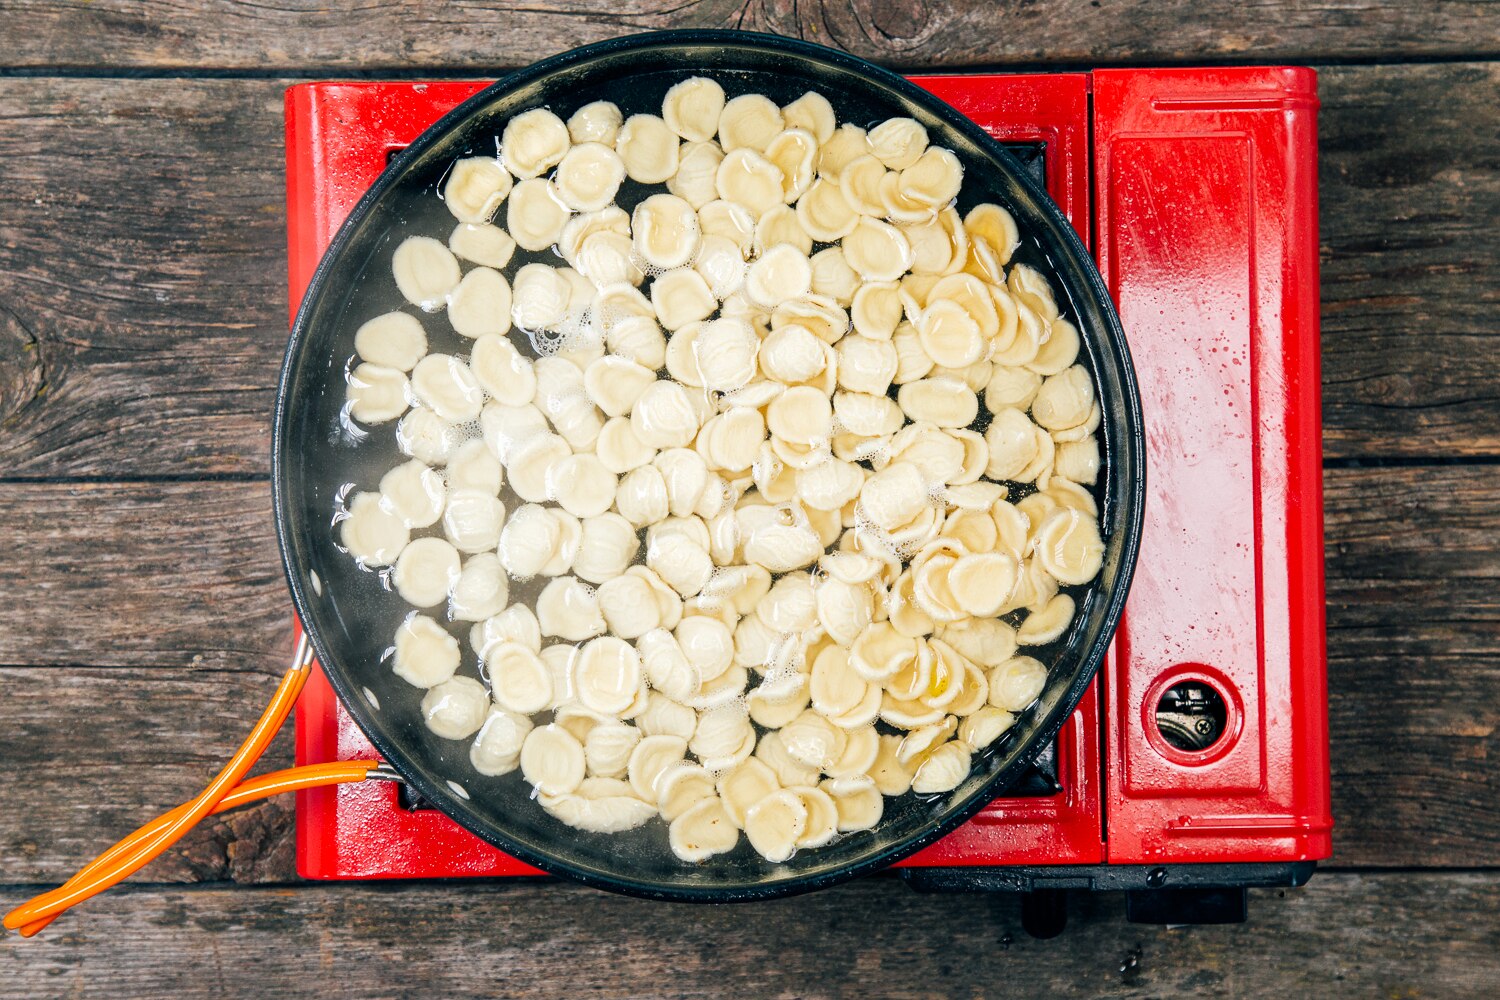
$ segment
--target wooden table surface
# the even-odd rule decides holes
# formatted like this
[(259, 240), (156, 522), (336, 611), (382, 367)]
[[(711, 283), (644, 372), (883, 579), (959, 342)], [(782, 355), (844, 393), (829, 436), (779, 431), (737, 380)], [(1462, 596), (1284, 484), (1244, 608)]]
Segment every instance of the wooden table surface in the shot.
[[(275, 800), (214, 819), (134, 881), (68, 916), (38, 939), (0, 938), (0, 996), (362, 997), (497, 994), (868, 996), (1000, 995), (1497, 996), (1500, 986), (1500, 321), (1500, 6), (1480, 0), (1279, 0), (1040, 0), (1001, 2), (538, 0), (522, 5), (384, 0), (361, 4), (0, 0), (0, 526), (0, 898), (6, 906), (60, 880), (113, 838), (194, 793), (237, 743), (283, 669), (289, 650), (287, 593), (278, 567), (267, 486), (269, 415), (287, 320), (281, 93), (291, 81), (337, 77), (483, 77), (585, 41), (663, 26), (737, 26), (795, 34), (905, 69), (948, 70), (1256, 62), (1311, 63), (1321, 72), (1320, 166), (1329, 662), (1336, 855), (1304, 890), (1254, 892), (1247, 925), (1175, 930), (1126, 924), (1118, 896), (1076, 899), (1065, 936), (1042, 943), (1024, 937), (1013, 897), (922, 897), (883, 877), (793, 900), (730, 909), (652, 905), (558, 884), (303, 885), (294, 876), (291, 801)], [(268, 757), (276, 767), (290, 762), (289, 734)]]

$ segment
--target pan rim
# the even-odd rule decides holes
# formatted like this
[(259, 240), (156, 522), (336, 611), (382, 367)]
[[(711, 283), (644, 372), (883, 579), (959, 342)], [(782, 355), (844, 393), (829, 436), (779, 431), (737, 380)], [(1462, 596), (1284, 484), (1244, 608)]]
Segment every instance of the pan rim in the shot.
[(597, 888), (645, 898), (692, 902), (733, 902), (771, 899), (816, 890), (888, 867), (948, 834), (982, 809), (1050, 744), (1074, 711), (1113, 641), (1135, 571), (1143, 524), (1146, 475), (1142, 413), (1136, 376), (1118, 314), (1090, 253), (1058, 207), (998, 143), (957, 110), (891, 71), (844, 52), (812, 43), (769, 34), (731, 30), (683, 29), (629, 35), (569, 50), (510, 73), (467, 99), (428, 128), (390, 164), (354, 207), (325, 252), (303, 296), (288, 341), (278, 381), (272, 437), (272, 500), (280, 556), (295, 610), (321, 664), (337, 663), (314, 618), (301, 567), (294, 562), (297, 544), (291, 522), (294, 503), (285, 472), (295, 375), (317, 303), (325, 292), (334, 261), (341, 257), (360, 225), (418, 157), (501, 92), (517, 89), (575, 64), (623, 51), (719, 44), (745, 45), (785, 53), (868, 78), (920, 106), (1000, 161), (1012, 179), (1034, 199), (1067, 252), (1075, 258), (1085, 286), (1076, 290), (1093, 299), (1105, 327), (1099, 331), (1099, 346), (1111, 355), (1121, 378), (1113, 389), (1126, 416), (1121, 433), (1128, 465), (1139, 472), (1125, 483), (1116, 504), (1121, 516), (1112, 530), (1125, 533), (1115, 586), (1107, 596), (1102, 629), (1052, 709), (1040, 722), (1027, 745), (956, 807), (915, 834), (864, 857), (820, 871), (736, 885), (667, 884), (588, 868), (569, 860), (537, 852), (463, 811), (458, 796), (410, 754), (387, 739), (360, 697), (356, 681), (341, 669), (324, 670), (329, 682), (366, 737), (410, 786), (477, 837), (537, 868)]

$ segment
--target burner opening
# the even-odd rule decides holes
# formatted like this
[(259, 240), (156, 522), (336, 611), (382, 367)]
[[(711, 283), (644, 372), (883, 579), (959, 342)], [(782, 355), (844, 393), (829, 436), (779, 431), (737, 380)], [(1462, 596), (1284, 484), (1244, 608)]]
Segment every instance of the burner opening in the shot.
[(1224, 734), (1228, 713), (1227, 704), (1222, 694), (1212, 686), (1202, 681), (1190, 680), (1178, 683), (1165, 692), (1157, 705), (1155, 719), (1160, 736), (1172, 747), (1185, 752), (1201, 752), (1214, 746)]

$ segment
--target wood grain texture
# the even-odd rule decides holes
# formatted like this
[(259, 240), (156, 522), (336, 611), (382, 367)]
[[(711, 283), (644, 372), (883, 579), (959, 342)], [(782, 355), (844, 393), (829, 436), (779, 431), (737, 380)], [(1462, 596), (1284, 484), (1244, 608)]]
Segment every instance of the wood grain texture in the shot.
[(0, 610), (0, 664), (174, 667), (208, 671), (255, 671), (280, 674), (289, 656), (290, 599), (278, 559), (267, 482), (167, 482), (115, 484), (0, 484), (0, 510), (4, 510), (10, 557), (0, 563), (0, 591), (9, 597)]
[(1500, 445), (1500, 329), (1500, 276), (1493, 264), (1500, 256), (1500, 63), (1476, 65), (1337, 68), (1321, 73), (1320, 172), (1325, 449), (1331, 455), (1459, 456), (1496, 454)]
[[(0, 668), (0, 686), (7, 704), (0, 716), (0, 759), (16, 765), (0, 769), (0, 843), (0, 878), (9, 883), (60, 883), (94, 856), (145, 822), (197, 794), (232, 755), (277, 686), (276, 675), (206, 669)], [(238, 883), (283, 882), (295, 877), (293, 796), (281, 796), (207, 819), (139, 876), (154, 883), (232, 880)], [(292, 728), (289, 724), (262, 759), (261, 771), (292, 766)]]
[[(0, 484), (0, 508), (11, 512), (13, 558), (0, 567), (0, 591), (15, 597), (0, 607), (0, 662), (20, 665), (0, 670), (0, 760), (26, 760), (28, 768), (0, 770), (0, 790), (12, 808), (0, 810), (0, 869), (12, 881), (60, 879), (114, 838), (197, 790), (245, 732), (282, 671), (289, 646), (288, 601), (276, 559), (266, 486), (255, 483), (196, 482), (105, 485)], [(1500, 775), (1495, 732), (1500, 720), (1500, 586), (1500, 466), (1339, 469), (1326, 472), (1331, 736), (1335, 817), (1335, 863), (1348, 866), (1490, 866), (1500, 843)], [(156, 878), (290, 879), (286, 804), (267, 803), (239, 828), (227, 819), (175, 857)], [(290, 763), (284, 742), (265, 766)]]
[[(286, 329), (281, 80), (11, 80), (0, 80), (0, 159), (8, 165), (0, 205), (0, 476), (107, 478), (266, 473), (270, 407)], [(1500, 359), (1493, 316), (1500, 294), (1500, 276), (1491, 265), (1500, 247), (1500, 66), (1459, 64), (1409, 67), (1347, 67), (1324, 72), (1322, 201), (1326, 442), (1329, 455), (1500, 455)], [(1457, 128), (1464, 142), (1445, 140)]]
[(1394, 0), (1333, 0), (1315, 5), (1133, 0), (1117, 3), (1066, 0), (933, 3), (916, 0), (689, 0), (542, 0), (524, 5), (489, 3), (441, 5), (399, 0), (362, 4), (262, 4), (225, 0), (146, 6), (118, 0), (79, 4), (47, 0), (10, 0), (0, 7), (0, 35), (15, 40), (3, 60), (15, 66), (120, 66), (240, 68), (350, 68), (432, 66), (489, 70), (519, 65), (573, 46), (644, 30), (667, 28), (743, 28), (800, 37), (893, 65), (929, 67), (1238, 58), (1266, 62), (1395, 53), (1411, 57), (1500, 51), (1500, 23), (1482, 0), (1434, 0), (1420, 5)]
[(476, 995), (716, 998), (725, 996), (832, 997), (1136, 996), (1282, 998), (1289, 996), (1482, 998), (1500, 990), (1500, 934), (1493, 916), (1500, 904), (1500, 878), (1493, 874), (1376, 875), (1323, 874), (1302, 890), (1252, 892), (1249, 924), (1178, 929), (1126, 924), (1119, 895), (1075, 899), (1064, 936), (1048, 941), (1029, 940), (1021, 929), (1014, 896), (922, 896), (885, 877), (789, 900), (713, 907), (645, 903), (562, 885), (484, 884), (321, 885), (292, 889), (139, 889), (99, 899), (32, 940), (0, 939), (0, 958), (15, 996), (233, 998), (391, 998)]

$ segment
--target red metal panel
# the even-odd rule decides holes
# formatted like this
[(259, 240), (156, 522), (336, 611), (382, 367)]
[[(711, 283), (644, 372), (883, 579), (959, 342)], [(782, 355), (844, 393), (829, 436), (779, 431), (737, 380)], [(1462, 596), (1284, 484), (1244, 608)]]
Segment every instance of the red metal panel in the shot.
[[(388, 158), (454, 105), (486, 85), (481, 83), (328, 83), (290, 87), (286, 97), (290, 284), (293, 315), (322, 253), (361, 194), (385, 167)], [(536, 871), (485, 844), (438, 812), (401, 810), (391, 785), (371, 783), (298, 793), (298, 872), (310, 878), (425, 877), (526, 874)], [(1092, 687), (1058, 738), (1058, 764), (1063, 793), (1053, 797), (997, 800), (966, 826), (907, 862), (919, 865), (1085, 863), (1101, 861), (1098, 696)], [(998, 139), (1046, 142), (1047, 187), (1086, 242), (1089, 237), (1087, 75), (1062, 74), (1047, 76), (919, 77), (916, 82), (959, 108)], [(315, 671), (297, 707), (297, 763), (374, 756), (374, 752), (320, 674)]]
[[(1098, 259), (1121, 312), (1141, 385), (1148, 442), (1148, 500), (1140, 567), (1105, 677), (1107, 850), (1109, 862), (1302, 860), (1326, 857), (1330, 849), (1323, 602), (1317, 269), (1315, 75), (1308, 69), (1100, 71), (1093, 76)], [(1226, 696), (1230, 717), (1225, 736), (1205, 752), (1185, 753), (1166, 744), (1153, 723), (1156, 703), (1168, 686), (1189, 679), (1207, 682)]]
[[(903, 862), (902, 866), (939, 866), (1085, 864), (1103, 860), (1099, 756), (1098, 681), (1094, 682), (1058, 736), (1057, 763), (1061, 794), (1049, 797), (997, 799), (952, 834)], [(914, 77), (913, 81), (953, 105), (999, 141), (1044, 142), (1047, 189), (1087, 244), (1091, 230), (1088, 176), (1088, 76), (1083, 74)]]

